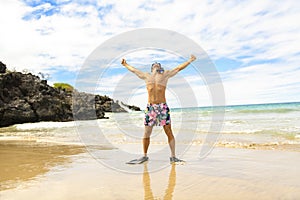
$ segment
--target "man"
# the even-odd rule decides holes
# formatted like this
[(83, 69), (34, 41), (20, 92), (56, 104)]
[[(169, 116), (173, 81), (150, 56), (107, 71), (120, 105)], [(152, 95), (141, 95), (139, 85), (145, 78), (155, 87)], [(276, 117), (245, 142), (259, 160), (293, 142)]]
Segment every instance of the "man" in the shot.
[(144, 155), (142, 158), (133, 160), (127, 163), (129, 164), (142, 163), (148, 160), (147, 152), (150, 142), (150, 137), (154, 125), (163, 126), (165, 132), (168, 138), (168, 141), (171, 152), (170, 163), (185, 162), (177, 158), (175, 154), (175, 139), (172, 132), (171, 125), (171, 121), (170, 117), (169, 108), (166, 101), (165, 93), (168, 79), (176, 75), (177, 73), (185, 68), (192, 62), (197, 58), (192, 54), (189, 60), (179, 65), (175, 68), (171, 70), (166, 70), (166, 71), (162, 68), (160, 63), (153, 63), (151, 69), (151, 73), (143, 72), (127, 64), (125, 59), (122, 59), (121, 64), (127, 68), (130, 71), (146, 82), (146, 86), (148, 93), (148, 102), (144, 120), (145, 129), (144, 133), (143, 144)]

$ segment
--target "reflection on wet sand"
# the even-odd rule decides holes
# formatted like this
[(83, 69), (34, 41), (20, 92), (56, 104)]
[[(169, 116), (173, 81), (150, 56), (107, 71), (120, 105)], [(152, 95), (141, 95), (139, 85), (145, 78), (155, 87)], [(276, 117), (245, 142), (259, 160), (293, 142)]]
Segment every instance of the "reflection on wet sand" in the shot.
[[(151, 200), (156, 199), (153, 195), (153, 193), (151, 187), (151, 182), (150, 175), (149, 175), (147, 163), (145, 163), (144, 166), (143, 180), (144, 190), (144, 199), (147, 200)], [(175, 188), (176, 182), (176, 173), (175, 164), (172, 164), (169, 176), (168, 186), (166, 190), (165, 189), (165, 194), (163, 198), (165, 200), (171, 200), (173, 197), (173, 193)]]
[(84, 152), (83, 148), (79, 146), (58, 145), (48, 144), (39, 144), (35, 142), (23, 141), (0, 141), (0, 153), (1, 157), (0, 168), (0, 191), (13, 188), (17, 186), (24, 181), (33, 180), (37, 175), (42, 175), (49, 171), (52, 167), (62, 165), (71, 161), (67, 156), (78, 154)]

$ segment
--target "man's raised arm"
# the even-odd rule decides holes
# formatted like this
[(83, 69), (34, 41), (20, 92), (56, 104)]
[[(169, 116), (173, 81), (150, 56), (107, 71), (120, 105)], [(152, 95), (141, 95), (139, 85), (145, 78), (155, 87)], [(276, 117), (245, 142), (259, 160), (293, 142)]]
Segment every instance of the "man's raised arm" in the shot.
[(196, 57), (193, 55), (191, 55), (189, 60), (179, 65), (173, 69), (172, 70), (168, 70), (167, 73), (169, 74), (166, 74), (170, 77), (173, 77), (174, 76), (180, 71), (187, 67), (189, 64), (195, 60), (196, 60)]
[(145, 80), (147, 77), (147, 73), (145, 73), (127, 64), (126, 60), (124, 59), (123, 58), (121, 64), (127, 68), (127, 69), (135, 74), (141, 79)]

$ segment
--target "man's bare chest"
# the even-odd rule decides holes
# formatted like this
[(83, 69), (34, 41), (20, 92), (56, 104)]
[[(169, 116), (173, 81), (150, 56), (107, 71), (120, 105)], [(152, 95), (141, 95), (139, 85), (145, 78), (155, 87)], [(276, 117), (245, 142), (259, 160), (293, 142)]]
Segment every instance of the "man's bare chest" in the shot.
[(166, 86), (167, 82), (166, 76), (165, 78), (163, 75), (157, 74), (159, 75), (152, 76), (147, 79), (146, 82), (147, 86), (149, 84), (154, 85), (152, 84), (157, 85), (161, 85)]

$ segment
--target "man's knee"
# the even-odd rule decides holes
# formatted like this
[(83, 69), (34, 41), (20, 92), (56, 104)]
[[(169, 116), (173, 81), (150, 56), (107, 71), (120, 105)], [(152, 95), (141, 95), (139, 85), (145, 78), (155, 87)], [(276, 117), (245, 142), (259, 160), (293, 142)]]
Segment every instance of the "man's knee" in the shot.
[(167, 124), (169, 125), (164, 125), (163, 127), (166, 134), (172, 134), (171, 124)]
[(152, 132), (153, 127), (151, 126), (145, 126), (144, 138), (149, 138)]
[(163, 126), (164, 130), (171, 130), (171, 124), (167, 124), (169, 125), (165, 125)]

